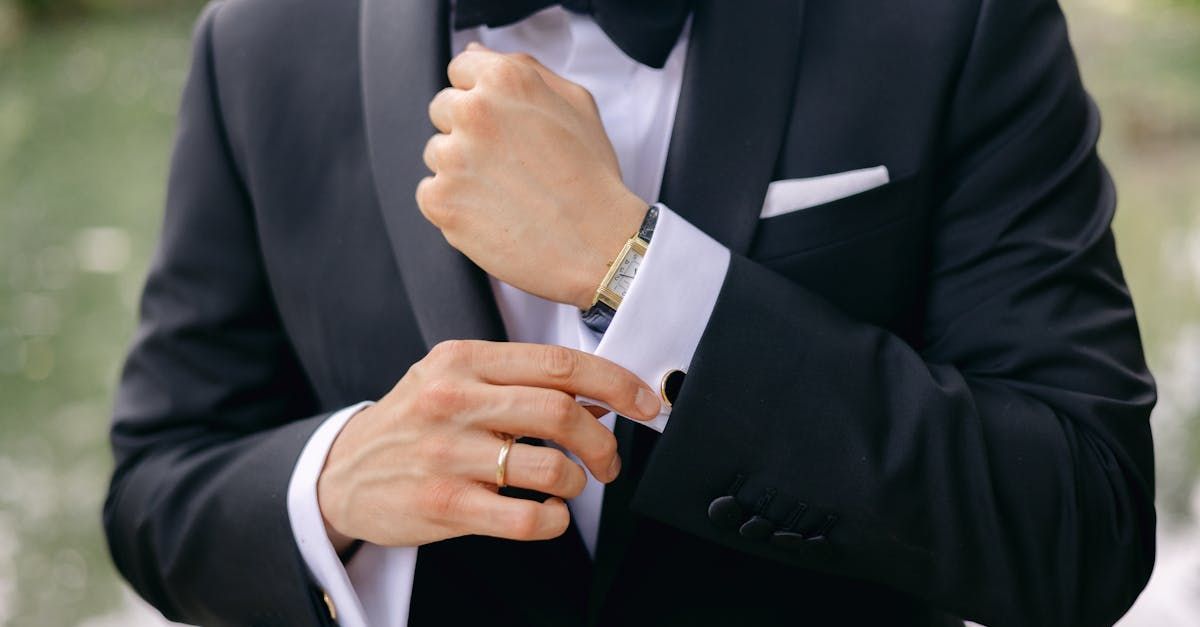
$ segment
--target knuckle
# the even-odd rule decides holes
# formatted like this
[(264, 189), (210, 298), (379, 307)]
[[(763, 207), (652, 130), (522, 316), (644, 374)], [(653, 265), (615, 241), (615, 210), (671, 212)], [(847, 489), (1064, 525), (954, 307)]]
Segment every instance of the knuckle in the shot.
[(596, 444), (596, 454), (600, 460), (607, 462), (619, 454), (616, 438), (610, 433)]
[(537, 485), (543, 488), (553, 488), (564, 484), (569, 477), (568, 470), (564, 464), (571, 463), (561, 454), (543, 454), (535, 463), (534, 480)]
[(631, 399), (635, 397), (641, 384), (639, 379), (634, 375), (614, 364), (607, 365), (601, 369), (599, 377), (602, 381), (605, 389), (611, 390), (615, 398), (624, 398)]
[(430, 198), (431, 188), (434, 183), (434, 177), (428, 176), (421, 180), (418, 184), (415, 192), (415, 196), (419, 207), (425, 212), (426, 208), (431, 202), (431, 196)]
[(460, 125), (475, 130), (490, 128), (494, 112), (492, 103), (485, 97), (477, 93), (469, 92), (461, 98), (458, 105), (457, 115)]
[(595, 108), (595, 101), (591, 91), (579, 84), (572, 83), (570, 90), (573, 94), (573, 96), (577, 102), (590, 108)]
[(528, 53), (522, 52), (518, 52), (510, 55), (512, 59), (528, 64), (532, 63), (536, 63), (536, 59)]
[(465, 365), (469, 361), (472, 348), (471, 344), (468, 340), (452, 339), (440, 342), (434, 346), (429, 355), (438, 364), (443, 367), (453, 367)]
[(466, 155), (461, 143), (451, 138), (447, 137), (435, 146), (435, 161), (440, 171), (457, 171), (465, 169), (466, 165)]
[(437, 519), (445, 519), (453, 517), (461, 509), (463, 499), (466, 493), (466, 487), (460, 482), (448, 479), (438, 478), (427, 482), (420, 496), (420, 504), (423, 512)]
[(575, 401), (565, 394), (557, 392), (549, 392), (545, 396), (543, 412), (547, 420), (552, 427), (555, 433), (560, 433), (568, 428), (575, 418)]
[(447, 87), (442, 89), (431, 99), (427, 108), (428, 116), (432, 119), (436, 118), (436, 113), (439, 111), (443, 111), (447, 104), (447, 93), (451, 88)]
[(570, 520), (569, 511), (564, 503), (544, 514), (543, 515), (546, 521), (547, 537), (556, 537), (565, 533), (569, 526)]
[(455, 203), (448, 201), (443, 201), (435, 205), (435, 217), (433, 220), (436, 226), (442, 231), (444, 236), (449, 237), (448, 231), (452, 231), (458, 226), (461, 213), (458, 207)]
[(463, 407), (465, 394), (462, 389), (446, 379), (437, 378), (423, 383), (418, 390), (418, 407), (423, 414), (435, 416), (444, 416), (452, 414)]
[(418, 186), (416, 194), (418, 204), (422, 212), (430, 221), (439, 226), (445, 223), (450, 212), (450, 205), (443, 180), (438, 177), (427, 177)]
[(434, 203), (431, 209), (431, 220), (443, 231), (454, 228), (458, 222), (458, 217), (460, 213), (455, 203), (450, 200), (448, 192), (443, 191), (438, 194), (443, 198), (439, 201)]
[(531, 501), (522, 501), (512, 514), (512, 518), (510, 522), (510, 531), (515, 538), (522, 539), (531, 539), (536, 537), (540, 526), (540, 518), (537, 504)]
[(513, 59), (501, 58), (491, 67), (490, 74), (493, 80), (500, 85), (511, 86), (521, 85), (526, 80), (529, 69)]
[(573, 378), (578, 366), (578, 357), (573, 351), (559, 346), (547, 346), (542, 352), (540, 359), (540, 366), (544, 375), (553, 380), (567, 380)]

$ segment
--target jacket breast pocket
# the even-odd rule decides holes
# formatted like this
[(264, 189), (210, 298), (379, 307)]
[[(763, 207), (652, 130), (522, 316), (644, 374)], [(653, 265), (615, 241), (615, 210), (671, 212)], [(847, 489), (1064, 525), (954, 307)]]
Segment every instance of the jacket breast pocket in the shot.
[(888, 183), (825, 203), (760, 219), (749, 252), (749, 257), (762, 261), (772, 260), (849, 240), (914, 216), (914, 202), (918, 187), (916, 175), (909, 175)]

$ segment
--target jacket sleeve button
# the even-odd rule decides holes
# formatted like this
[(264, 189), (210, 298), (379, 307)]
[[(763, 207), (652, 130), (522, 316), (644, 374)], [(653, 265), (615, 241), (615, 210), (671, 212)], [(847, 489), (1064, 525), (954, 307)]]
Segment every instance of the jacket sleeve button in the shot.
[(823, 535), (818, 535), (808, 538), (804, 541), (805, 551), (813, 557), (819, 559), (826, 559), (832, 556), (833, 551), (832, 546), (827, 537)]
[(739, 532), (742, 536), (751, 539), (762, 540), (768, 538), (775, 529), (775, 525), (771, 521), (764, 517), (756, 515), (740, 526)]
[(804, 546), (806, 539), (804, 535), (799, 533), (787, 531), (779, 531), (772, 534), (770, 539), (770, 543), (775, 546), (786, 549), (798, 549)]
[(719, 528), (725, 530), (737, 529), (745, 519), (744, 511), (733, 496), (722, 496), (712, 501), (708, 508), (708, 515), (713, 524)]

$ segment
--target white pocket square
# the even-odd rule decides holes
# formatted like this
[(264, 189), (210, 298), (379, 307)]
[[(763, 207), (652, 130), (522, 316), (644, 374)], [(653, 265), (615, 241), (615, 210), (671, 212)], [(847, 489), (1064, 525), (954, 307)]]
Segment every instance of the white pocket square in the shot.
[(773, 181), (769, 185), (760, 216), (766, 218), (785, 214), (808, 208), (867, 191), (888, 183), (889, 177), (887, 166), (880, 166), (814, 177)]

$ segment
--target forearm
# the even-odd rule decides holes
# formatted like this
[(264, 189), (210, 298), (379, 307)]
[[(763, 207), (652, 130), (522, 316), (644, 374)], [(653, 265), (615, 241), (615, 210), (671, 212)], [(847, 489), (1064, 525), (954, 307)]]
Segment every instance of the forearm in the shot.
[(290, 530), (285, 497), (292, 468), (307, 438), (326, 416), (316, 416), (240, 437), (200, 429), (164, 435), (157, 442), (133, 448), (119, 434), (115, 439), (118, 464), (103, 515), (114, 563), (135, 589), (172, 620), (201, 624), (243, 624), (261, 622), (299, 625), (320, 624), (325, 612), (320, 592), (310, 580)]
[(170, 618), (203, 624), (315, 624), (325, 615), (320, 593), (309, 579), (289, 529), (285, 497), (289, 478), (302, 447), (322, 420), (314, 396), (274, 307), (244, 183), (230, 154), (213, 84), (212, 33), (220, 5), (213, 3), (199, 16), (193, 38), (192, 63), (182, 97), (161, 239), (152, 262), (140, 307), (141, 321), (117, 391), (111, 439), (116, 465), (104, 511), (104, 523), (114, 562), (138, 592)]
[[(886, 330), (851, 320), (818, 296), (747, 259), (735, 256), (669, 425), (651, 460), (634, 499), (634, 509), (716, 542), (798, 566), (883, 582), (980, 621), (997, 624), (1096, 624), (1108, 618), (1106, 607), (1123, 607), (1141, 587), (1152, 562), (1152, 549), (1144, 544), (1153, 524), (1147, 417), (1154, 393), (1140, 362), (1136, 340), (1106, 347), (1117, 367), (1082, 369), (1060, 380), (1021, 380), (972, 372), (927, 358)], [(721, 529), (704, 514), (709, 502), (729, 493), (740, 475), (736, 497), (748, 520), (770, 490), (775, 494), (762, 512), (777, 530), (824, 536), (826, 541), (789, 546), (787, 540), (742, 537), (736, 525)], [(1074, 376), (1088, 377), (1111, 397), (1072, 388)]]

